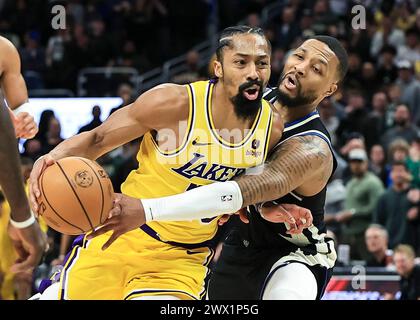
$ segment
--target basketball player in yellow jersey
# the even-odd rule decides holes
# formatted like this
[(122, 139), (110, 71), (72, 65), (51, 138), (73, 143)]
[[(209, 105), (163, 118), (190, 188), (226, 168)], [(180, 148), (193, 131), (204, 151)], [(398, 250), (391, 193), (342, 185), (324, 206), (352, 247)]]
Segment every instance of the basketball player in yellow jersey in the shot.
[[(250, 168), (263, 163), (269, 150), (280, 138), (283, 127), (282, 120), (261, 97), (270, 75), (270, 45), (259, 28), (243, 27), (227, 28), (222, 34), (214, 67), (218, 81), (202, 81), (183, 86), (168, 84), (159, 86), (143, 94), (132, 104), (116, 112), (96, 129), (73, 137), (63, 142), (35, 164), (31, 176), (31, 200), (34, 210), (38, 212), (38, 205), (36, 199), (39, 195), (38, 178), (44, 168), (59, 159), (69, 156), (79, 156), (94, 159), (129, 141), (144, 135), (138, 155), (139, 168), (131, 173), (122, 186), (123, 193), (134, 198), (152, 198), (178, 194), (197, 186), (228, 180)], [(208, 265), (214, 253), (208, 246), (218, 229), (217, 218), (199, 220), (191, 216), (191, 220), (184, 222), (152, 222), (135, 229), (118, 238), (107, 251), (102, 250), (109, 233), (91, 240), (83, 239), (74, 248), (66, 262), (58, 283), (51, 286), (43, 293), (43, 298), (78, 299), (141, 299), (154, 298), (177, 299), (202, 299), (206, 291), (206, 279), (209, 272)], [(224, 202), (228, 207), (232, 200), (227, 197)]]

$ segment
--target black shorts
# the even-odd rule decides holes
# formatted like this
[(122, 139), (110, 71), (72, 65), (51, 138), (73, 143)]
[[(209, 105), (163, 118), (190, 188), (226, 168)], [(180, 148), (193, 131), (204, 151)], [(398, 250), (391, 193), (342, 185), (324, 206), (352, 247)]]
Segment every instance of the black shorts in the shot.
[[(212, 272), (208, 289), (208, 296), (210, 300), (260, 300), (263, 294), (266, 281), (276, 269), (269, 273), (273, 266), (278, 260), (289, 255), (300, 248), (292, 244), (279, 248), (254, 248), (248, 247), (235, 235), (231, 234), (224, 243), (222, 252)], [(293, 262), (302, 263), (307, 266), (314, 275), (317, 283), (317, 299), (321, 298), (332, 275), (333, 269), (320, 265), (311, 265), (291, 259), (283, 265)]]

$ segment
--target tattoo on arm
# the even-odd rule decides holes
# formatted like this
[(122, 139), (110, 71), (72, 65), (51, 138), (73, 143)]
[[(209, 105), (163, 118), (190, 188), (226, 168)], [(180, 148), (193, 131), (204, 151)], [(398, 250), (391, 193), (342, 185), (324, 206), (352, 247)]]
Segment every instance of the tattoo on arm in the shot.
[(238, 184), (242, 192), (243, 202), (243, 207), (253, 204), (276, 199), (285, 195), (308, 181), (327, 182), (332, 170), (332, 154), (326, 142), (320, 138), (315, 136), (303, 136), (299, 137), (294, 137), (284, 142), (278, 146), (264, 165), (261, 173), (257, 175), (248, 175), (244, 174), (234, 179)]

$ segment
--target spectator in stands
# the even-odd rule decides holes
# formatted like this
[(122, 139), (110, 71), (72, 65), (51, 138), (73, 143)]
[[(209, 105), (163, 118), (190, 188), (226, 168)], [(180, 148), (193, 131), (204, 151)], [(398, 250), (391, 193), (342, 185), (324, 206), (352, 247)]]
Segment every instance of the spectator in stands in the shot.
[(46, 136), (48, 129), (49, 123), (51, 118), (55, 117), (55, 114), (53, 110), (47, 109), (41, 112), (39, 123), (39, 130), (35, 137), (33, 138), (39, 140), (41, 144), (44, 144), (46, 140)]
[(376, 57), (379, 53), (384, 44), (388, 44), (393, 46), (397, 48), (404, 44), (405, 38), (404, 32), (394, 26), (394, 17), (390, 16), (383, 16), (381, 24), (381, 27), (377, 30), (373, 36), (370, 51), (372, 57)]
[(58, 29), (55, 34), (49, 38), (46, 50), (46, 67), (45, 80), (48, 86), (53, 88), (56, 87), (61, 88), (65, 87), (66, 82), (73, 68), (72, 63), (69, 59), (67, 52), (68, 44), (71, 40), (71, 28), (66, 28), (64, 29)]
[(382, 137), (381, 141), (386, 150), (389, 146), (394, 140), (399, 138), (403, 139), (409, 143), (412, 143), (417, 137), (419, 132), (419, 128), (411, 123), (411, 117), (409, 108), (405, 104), (401, 104), (397, 106), (394, 116), (394, 122), (395, 126), (387, 130)]
[(329, 5), (329, 1), (325, 0), (316, 0), (313, 9), (313, 13), (314, 21), (312, 25), (312, 29), (314, 30), (316, 34), (325, 34), (327, 31), (329, 26), (333, 25), (337, 23), (337, 18), (331, 11)]
[(374, 94), (372, 98), (372, 111), (368, 115), (364, 123), (363, 133), (366, 143), (367, 150), (370, 150), (372, 146), (378, 142), (386, 129), (386, 109), (388, 104), (387, 95), (383, 92), (379, 91)]
[(369, 36), (369, 32), (366, 32), (365, 30), (350, 28), (352, 29), (348, 31), (351, 32), (349, 43), (348, 50), (353, 52), (357, 52), (363, 61), (366, 61), (370, 59), (370, 44), (371, 40)]
[(48, 129), (46, 133), (46, 139), (44, 143), (42, 143), (42, 154), (45, 154), (49, 152), (53, 149), (61, 142), (64, 140), (61, 136), (61, 125), (59, 121), (56, 117), (49, 118)]
[(410, 61), (406, 60), (403, 60), (398, 62), (397, 66), (399, 71), (398, 72), (398, 78), (395, 83), (400, 87), (401, 91), (401, 103), (406, 104), (411, 112), (412, 119), (414, 124), (420, 124), (420, 81), (416, 79), (413, 73), (414, 69)]
[(399, 86), (394, 83), (390, 85), (388, 91), (389, 103), (386, 110), (386, 128), (388, 129), (394, 126), (394, 119), (395, 113), (397, 106), (401, 104), (400, 99), (401, 101), (401, 90)]
[(144, 50), (138, 50), (134, 41), (128, 39), (123, 45), (122, 51), (120, 55), (116, 58), (116, 65), (118, 66), (135, 68), (139, 73), (143, 73), (151, 68), (151, 63), (146, 56)]
[(414, 237), (417, 227), (415, 222), (418, 218), (414, 211), (417, 205), (411, 201), (408, 196), (411, 177), (404, 162), (402, 161), (392, 163), (391, 172), (391, 178), (392, 184), (379, 199), (376, 205), (375, 212), (373, 216), (373, 222), (383, 225), (387, 229), (389, 236), (389, 244), (390, 248), (394, 248), (397, 244), (404, 243), (414, 245)]
[(282, 48), (275, 48), (272, 54), (271, 61), (271, 73), (269, 85), (273, 87), (276, 87), (281, 76), (283, 70), (285, 58), (285, 50)]
[(295, 18), (295, 10), (291, 7), (285, 7), (282, 12), (281, 18), (281, 22), (280, 22), (275, 30), (276, 37), (275, 41), (276, 45), (284, 49), (289, 49), (292, 43), (296, 37), (300, 35), (301, 32), (298, 24)]
[(413, 188), (420, 189), (420, 133), (417, 138), (412, 142), (409, 149), (409, 153), (406, 162), (407, 166), (413, 178), (411, 182), (411, 187)]
[(109, 115), (121, 108), (133, 102), (134, 100), (133, 93), (134, 95), (134, 90), (132, 86), (130, 84), (126, 83), (122, 83), (118, 88), (117, 92), (119, 97), (123, 100), (121, 104), (121, 105), (112, 109), (111, 110)]
[(398, 48), (398, 52), (397, 59), (398, 61), (407, 60), (414, 66), (418, 60), (419, 62), (420, 60), (420, 45), (419, 38), (420, 36), (415, 28), (411, 28), (405, 31), (405, 33), (406, 43)]
[(345, 186), (349, 182), (353, 175), (349, 166), (346, 161), (348, 159), (350, 151), (354, 149), (362, 149), (366, 150), (366, 148), (364, 138), (361, 134), (356, 132), (353, 132), (349, 134), (348, 139), (346, 143), (340, 150), (340, 158), (342, 155), (342, 161), (343, 159), (346, 163), (342, 171), (341, 179), (342, 179), (344, 184)]
[(343, 86), (346, 90), (349, 89), (359, 89), (360, 87), (361, 75), (361, 71), (362, 61), (360, 56), (358, 52), (354, 51), (349, 51), (348, 54), (348, 71), (344, 80), (343, 81)]
[(360, 91), (356, 90), (352, 90), (348, 92), (348, 102), (345, 108), (346, 116), (341, 122), (336, 132), (338, 138), (340, 142), (347, 140), (348, 136), (355, 132), (362, 134), (365, 128), (364, 123), (367, 117), (368, 112), (365, 104), (365, 100), (363, 96)]
[(384, 85), (388, 85), (392, 83), (397, 79), (398, 75), (398, 69), (394, 62), (397, 54), (397, 51), (395, 47), (388, 45), (384, 45), (380, 52), (380, 58), (378, 59), (379, 65), (378, 63), (377, 75), (380, 80)]
[(92, 108), (92, 114), (93, 118), (91, 122), (81, 127), (78, 132), (79, 133), (92, 130), (102, 124), (102, 122), (100, 118), (101, 114), (101, 110), (100, 106), (96, 105)]
[(386, 161), (385, 152), (381, 144), (374, 144), (370, 150), (369, 156), (370, 164), (369, 168), (371, 172), (373, 172), (382, 182), (384, 187), (386, 187), (388, 182), (387, 180), (388, 178), (388, 171), (386, 167)]
[(398, 245), (394, 250), (393, 260), (396, 267), (397, 273), (401, 276), (400, 285), (400, 289), (401, 293), (400, 300), (420, 300), (420, 265), (415, 265), (415, 253), (412, 247), (407, 245)]
[(341, 237), (341, 223), (337, 222), (336, 215), (344, 210), (344, 207), (346, 195), (346, 189), (342, 181), (339, 177), (335, 172), (331, 180), (328, 184), (327, 191), (326, 190), (325, 210), (324, 221), (328, 230), (332, 231), (337, 237)]
[(115, 55), (116, 50), (115, 45), (108, 33), (106, 33), (106, 27), (105, 23), (101, 17), (98, 15), (93, 17), (89, 23), (89, 36), (88, 51), (89, 67), (103, 67), (107, 66)]
[(325, 126), (330, 134), (331, 138), (331, 143), (332, 143), (334, 147), (337, 143), (336, 131), (340, 123), (339, 119), (336, 115), (336, 110), (330, 98), (324, 98), (326, 99), (322, 100), (318, 107), (318, 110), (322, 121)]
[(367, 101), (372, 101), (372, 96), (373, 98), (374, 93), (378, 91), (381, 85), (381, 84), (378, 80), (376, 73), (375, 65), (371, 62), (365, 62), (362, 64), (361, 77), (361, 81), (360, 83), (364, 97)]
[(195, 50), (191, 50), (187, 53), (186, 58), (186, 64), (187, 70), (173, 77), (171, 81), (172, 82), (179, 84), (186, 84), (188, 83), (197, 81), (203, 78), (203, 72), (199, 67), (199, 62), (200, 58), (199, 53)]
[(28, 70), (39, 72), (45, 71), (45, 48), (41, 44), (41, 33), (37, 30), (28, 30), (25, 34), (24, 38), (24, 42), (25, 46), (22, 49), (20, 53), (22, 61), (22, 67), (25, 71)]
[(370, 255), (366, 263), (366, 267), (388, 267), (392, 266), (392, 251), (388, 249), (388, 233), (386, 229), (382, 225), (376, 224), (371, 224), (366, 231), (365, 234), (366, 247)]
[(383, 192), (382, 182), (372, 173), (368, 171), (368, 159), (365, 149), (352, 149), (349, 154), (350, 167), (353, 177), (346, 186), (346, 191), (345, 210), (336, 215), (336, 221), (343, 223), (343, 232), (342, 243), (348, 244), (352, 247), (351, 254), (351, 258), (357, 260), (366, 260), (368, 255), (364, 239), (364, 235), (365, 231), (371, 222), (373, 213), (378, 199)]
[(24, 147), (24, 151), (22, 154), (22, 156), (32, 159), (34, 161), (36, 161), (39, 157), (43, 155), (42, 150), (42, 145), (40, 141), (40, 140), (33, 138), (35, 139), (29, 139), (24, 142), (23, 147)]

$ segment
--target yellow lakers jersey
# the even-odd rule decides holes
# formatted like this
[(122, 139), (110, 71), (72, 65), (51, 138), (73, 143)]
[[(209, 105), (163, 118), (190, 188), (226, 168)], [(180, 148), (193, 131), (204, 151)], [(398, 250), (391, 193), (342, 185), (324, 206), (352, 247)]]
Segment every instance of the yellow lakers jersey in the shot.
[[(226, 181), (242, 173), (248, 168), (257, 166), (263, 163), (266, 157), (271, 130), (273, 115), (270, 105), (263, 100), (262, 105), (251, 127), (239, 143), (229, 143), (222, 138), (219, 131), (214, 127), (211, 110), (211, 105), (214, 83), (210, 81), (200, 81), (186, 85), (189, 97), (189, 117), (185, 124), (179, 126), (185, 129), (187, 133), (182, 142), (177, 148), (170, 150), (157, 143), (154, 136), (150, 132), (144, 135), (137, 157), (139, 168), (131, 172), (121, 187), (123, 193), (136, 198), (155, 198), (178, 194), (196, 187), (216, 182)], [(147, 224), (147, 228), (154, 230), (162, 241), (169, 241), (187, 244), (196, 244), (204, 242), (213, 238), (217, 231), (218, 225), (218, 218), (200, 219), (190, 221), (164, 222), (153, 221)]]

